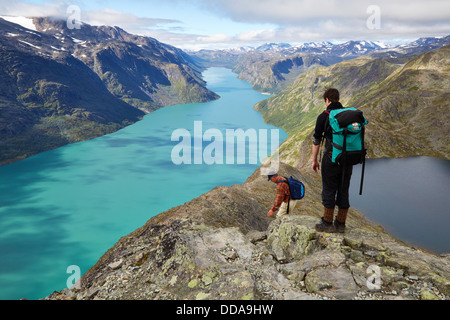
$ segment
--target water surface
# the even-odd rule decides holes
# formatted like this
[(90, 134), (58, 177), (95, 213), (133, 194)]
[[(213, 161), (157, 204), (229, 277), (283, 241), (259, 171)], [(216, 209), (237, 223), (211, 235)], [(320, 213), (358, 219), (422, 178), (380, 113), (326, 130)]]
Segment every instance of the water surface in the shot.
[(369, 160), (366, 167), (363, 195), (359, 197), (359, 191), (361, 172), (361, 166), (355, 166), (351, 184), (351, 205), (361, 211), (371, 220), (383, 226), (388, 233), (406, 242), (439, 254), (450, 252), (450, 198), (449, 194), (450, 186), (450, 161), (441, 159), (426, 157), (413, 157), (409, 158)]

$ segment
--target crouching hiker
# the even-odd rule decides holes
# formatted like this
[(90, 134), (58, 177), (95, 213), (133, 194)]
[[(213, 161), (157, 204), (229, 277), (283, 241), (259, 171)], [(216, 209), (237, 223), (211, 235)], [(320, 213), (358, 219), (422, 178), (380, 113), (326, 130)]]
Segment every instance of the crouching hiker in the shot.
[(287, 179), (278, 175), (277, 173), (272, 173), (268, 175), (268, 181), (272, 181), (273, 183), (277, 184), (276, 195), (273, 207), (271, 209), (267, 214), (267, 216), (272, 217), (274, 213), (278, 211), (276, 215), (277, 218), (289, 214), (297, 205), (298, 201), (293, 199), (292, 198), (290, 187)]

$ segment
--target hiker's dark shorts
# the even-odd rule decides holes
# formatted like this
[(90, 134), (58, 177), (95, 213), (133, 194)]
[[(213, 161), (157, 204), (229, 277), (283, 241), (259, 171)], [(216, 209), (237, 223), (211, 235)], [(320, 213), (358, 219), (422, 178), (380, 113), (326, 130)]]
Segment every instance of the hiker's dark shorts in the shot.
[(349, 198), (349, 190), (351, 177), (353, 169), (353, 166), (347, 166), (345, 172), (343, 185), (342, 182), (342, 167), (331, 162), (331, 154), (325, 153), (322, 160), (322, 166), (321, 170), (322, 176), (322, 204), (327, 208), (333, 208), (337, 205), (340, 209), (347, 209), (350, 207)]

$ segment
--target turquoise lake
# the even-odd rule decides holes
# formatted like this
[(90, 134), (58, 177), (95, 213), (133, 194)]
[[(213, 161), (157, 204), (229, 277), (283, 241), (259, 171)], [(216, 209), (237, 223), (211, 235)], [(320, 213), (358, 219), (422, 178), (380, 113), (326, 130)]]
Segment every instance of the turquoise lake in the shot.
[[(210, 68), (203, 74), (209, 88), (221, 96), (219, 100), (206, 103), (169, 106), (149, 114), (141, 121), (112, 134), (87, 141), (62, 147), (0, 168), (0, 299), (39, 299), (67, 287), (67, 280), (73, 275), (68, 266), (77, 266), (82, 274), (95, 264), (101, 256), (121, 238), (145, 224), (150, 218), (175, 206), (181, 205), (220, 185), (242, 184), (259, 166), (260, 162), (253, 164), (249, 154), (243, 164), (238, 164), (238, 146), (236, 148), (234, 165), (224, 160), (225, 164), (188, 164), (175, 165), (172, 158), (172, 151), (182, 139), (172, 141), (172, 134), (180, 128), (192, 134), (192, 163), (194, 159), (195, 145), (205, 148), (218, 138), (204, 141), (195, 131), (195, 123), (200, 123), (204, 134), (210, 129), (223, 132), (225, 138), (227, 130), (253, 130), (259, 134), (261, 130), (267, 132), (267, 140), (258, 135), (260, 141), (267, 141), (268, 154), (288, 136), (283, 130), (277, 130), (278, 136), (270, 134), (277, 128), (264, 123), (261, 114), (253, 109), (254, 104), (268, 97), (252, 89), (250, 84), (240, 80), (230, 70), (221, 68)], [(223, 151), (225, 160), (226, 148), (231, 141), (226, 140)], [(217, 149), (211, 155), (218, 156)]]

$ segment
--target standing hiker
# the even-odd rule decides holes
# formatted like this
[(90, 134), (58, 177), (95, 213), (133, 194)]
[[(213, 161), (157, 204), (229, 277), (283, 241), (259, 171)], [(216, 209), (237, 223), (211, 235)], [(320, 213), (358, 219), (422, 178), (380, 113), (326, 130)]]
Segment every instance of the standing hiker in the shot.
[[(339, 102), (340, 96), (338, 89), (331, 88), (326, 90), (323, 96), (327, 109), (326, 111), (318, 116), (315, 129), (313, 136), (312, 159), (312, 170), (317, 173), (321, 169), (322, 179), (322, 203), (324, 207), (323, 216), (320, 223), (316, 225), (316, 231), (335, 232), (344, 232), (347, 215), (350, 206), (349, 201), (349, 187), (353, 169), (352, 165), (346, 165), (344, 172), (342, 166), (332, 162), (332, 131), (329, 122), (329, 115), (332, 110), (343, 109), (343, 105)], [(323, 138), (325, 139), (325, 149), (323, 155), (321, 167), (317, 159), (321, 143)], [(333, 224), (335, 206), (338, 206), (338, 211), (336, 219)]]
[(289, 185), (286, 178), (278, 176), (278, 174), (274, 172), (268, 175), (268, 181), (272, 181), (273, 183), (277, 184), (277, 189), (275, 201), (273, 206), (266, 216), (272, 217), (275, 212), (278, 211), (276, 217), (278, 218), (282, 216), (287, 215), (290, 211), (294, 209), (297, 204), (298, 200), (292, 200)]

